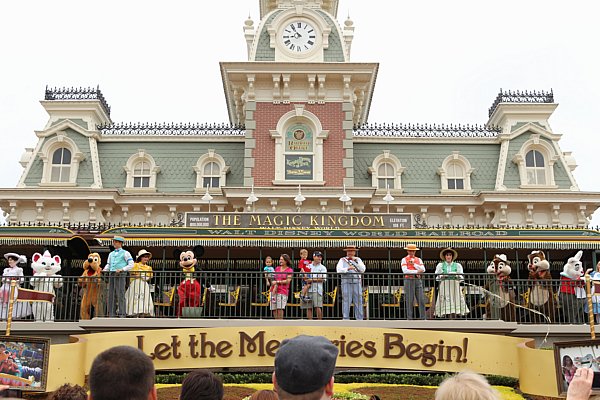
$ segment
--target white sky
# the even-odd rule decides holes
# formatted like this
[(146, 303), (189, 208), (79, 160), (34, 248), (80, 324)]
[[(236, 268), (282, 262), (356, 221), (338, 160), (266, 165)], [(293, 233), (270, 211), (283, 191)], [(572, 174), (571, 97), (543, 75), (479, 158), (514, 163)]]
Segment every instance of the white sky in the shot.
[[(500, 89), (553, 89), (559, 106), (550, 121), (555, 132), (564, 135), (560, 143), (562, 151), (572, 151), (578, 163), (575, 175), (582, 191), (599, 191), (597, 154), (600, 150), (599, 128), (600, 94), (600, 2), (579, 0), (456, 0), (402, 1), (380, 0), (340, 0), (338, 20), (343, 21), (349, 13), (356, 26), (351, 61), (380, 62), (380, 68), (369, 118), (371, 122), (446, 123), (486, 123), (488, 110)], [(45, 125), (48, 116), (38, 102), (43, 99), (45, 86), (99, 86), (112, 108), (112, 121), (177, 121), (221, 122), (228, 121), (218, 61), (245, 61), (247, 56), (242, 26), (249, 13), (258, 25), (258, 0), (168, 1), (109, 0), (99, 1), (33, 0), (35, 1), (0, 1), (0, 135), (4, 157), (0, 158), (0, 187), (15, 187), (22, 170), (18, 161), (25, 147), (34, 147), (37, 141), (34, 132)], [(600, 226), (600, 211), (591, 224)]]

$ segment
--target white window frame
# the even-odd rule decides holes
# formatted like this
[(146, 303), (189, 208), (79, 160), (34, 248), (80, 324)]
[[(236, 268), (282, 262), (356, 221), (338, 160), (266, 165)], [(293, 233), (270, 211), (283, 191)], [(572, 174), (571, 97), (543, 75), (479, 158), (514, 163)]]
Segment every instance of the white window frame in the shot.
[[(526, 141), (521, 147), (518, 153), (514, 156), (512, 161), (518, 166), (521, 184), (518, 188), (525, 189), (555, 189), (559, 187), (555, 184), (554, 173), (554, 164), (559, 158), (551, 144), (544, 140), (541, 140), (540, 134), (533, 134), (530, 140)], [(544, 158), (545, 177), (546, 181), (545, 184), (531, 184), (528, 182), (527, 175), (528, 168), (526, 165), (526, 154), (533, 150), (539, 151)]]
[[(471, 175), (474, 171), (468, 159), (464, 156), (460, 155), (458, 151), (454, 151), (452, 154), (445, 158), (441, 166), (438, 170), (441, 180), (441, 194), (468, 194), (472, 193), (471, 182)], [(465, 172), (463, 183), (464, 189), (448, 189), (448, 179), (455, 179), (458, 177), (449, 177), (449, 169), (452, 164), (457, 164), (461, 166)]]
[(379, 168), (383, 163), (391, 164), (394, 169), (394, 173), (393, 177), (394, 181), (394, 187), (390, 187), (390, 192), (401, 194), (403, 191), (401, 180), (401, 176), (406, 168), (402, 166), (400, 160), (388, 150), (384, 150), (383, 153), (374, 158), (371, 166), (368, 170), (372, 178), (372, 187), (376, 189), (376, 193), (383, 192), (387, 192), (387, 188), (379, 188), (379, 176), (378, 174)]
[[(209, 149), (207, 153), (201, 156), (193, 168), (196, 174), (196, 182), (195, 193), (204, 193), (207, 187), (203, 186), (204, 176), (204, 167), (208, 164), (212, 162), (216, 163), (220, 169), (219, 178), (219, 187), (210, 187), (209, 192), (221, 193), (221, 188), (226, 186), (226, 174), (230, 172), (230, 167), (226, 165), (225, 159), (213, 149)], [(211, 175), (213, 178), (215, 175)]]
[[(274, 161), (275, 179), (272, 181), (273, 185), (316, 186), (324, 186), (323, 155), (324, 140), (329, 136), (329, 130), (323, 130), (322, 125), (318, 117), (305, 109), (304, 104), (294, 104), (295, 109), (283, 115), (278, 122), (275, 130), (271, 130), (270, 133), (275, 142), (275, 157)], [(285, 180), (285, 133), (289, 127), (296, 124), (303, 124), (313, 131), (313, 180)]]
[[(75, 142), (71, 139), (63, 132), (58, 132), (56, 136), (46, 141), (43, 146), (40, 153), (40, 158), (43, 162), (43, 171), (41, 180), (39, 186), (52, 187), (72, 187), (77, 186), (77, 180), (79, 165), (84, 158), (84, 154), (79, 149)], [(51, 180), (52, 168), (52, 159), (55, 151), (61, 148), (67, 148), (71, 153), (71, 161), (70, 165), (69, 178), (67, 182), (54, 182)]]
[[(128, 193), (142, 193), (157, 192), (156, 183), (157, 174), (160, 172), (160, 167), (156, 165), (156, 163), (153, 157), (143, 149), (139, 149), (136, 153), (130, 156), (125, 166), (123, 167), (127, 175), (125, 188), (123, 189)], [(150, 178), (149, 187), (134, 187), (134, 176), (135, 167), (140, 162), (145, 162), (149, 164), (150, 174)]]

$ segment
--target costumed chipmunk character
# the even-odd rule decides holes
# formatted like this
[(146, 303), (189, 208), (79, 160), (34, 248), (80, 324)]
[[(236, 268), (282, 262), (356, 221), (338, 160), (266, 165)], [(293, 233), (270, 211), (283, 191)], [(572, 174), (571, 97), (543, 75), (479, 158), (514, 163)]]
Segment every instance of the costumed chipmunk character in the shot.
[(507, 322), (512, 322), (516, 321), (516, 310), (514, 305), (515, 299), (515, 294), (510, 280), (511, 268), (505, 254), (497, 254), (487, 268), (487, 273), (493, 275), (494, 279), (485, 287), (491, 294), (487, 294), (486, 307), (486, 315), (487, 319), (500, 319)]
[[(179, 300), (177, 307), (177, 316), (181, 316), (182, 308), (185, 307), (199, 307), (201, 303), (202, 290), (201, 285), (194, 277), (195, 268), (198, 262), (196, 252), (197, 248), (194, 248), (194, 251), (189, 250), (187, 251), (175, 250), (175, 257), (180, 259), (179, 263), (184, 275), (184, 279), (177, 287), (177, 292)], [(198, 246), (196, 247), (204, 249)]]
[(78, 284), (83, 290), (80, 312), (80, 319), (87, 320), (91, 318), (93, 306), (94, 316), (99, 316), (99, 300), (102, 282), (101, 277), (102, 273), (101, 258), (98, 253), (90, 253), (83, 264), (84, 272), (78, 280)]
[(583, 251), (578, 251), (574, 257), (569, 258), (561, 273), (561, 283), (559, 295), (559, 300), (563, 314), (564, 322), (574, 324), (580, 324), (584, 323), (584, 305), (586, 294), (585, 289), (584, 272), (582, 264), (580, 260), (583, 254)]
[[(61, 259), (59, 255), (51, 256), (50, 252), (45, 250), (44, 254), (35, 253), (32, 257), (32, 261), (31, 266), (34, 272), (33, 276), (30, 280), (30, 284), (38, 291), (55, 294), (55, 289), (63, 287), (63, 280), (61, 276), (57, 274), (61, 269)], [(54, 305), (47, 302), (34, 302), (32, 306), (33, 314), (36, 321), (54, 321)]]
[[(530, 294), (526, 306), (543, 314), (548, 317), (552, 321), (555, 317), (554, 293), (552, 287), (552, 278), (549, 270), (550, 264), (546, 259), (543, 251), (538, 250), (531, 252), (528, 256), (529, 262), (528, 266), (529, 274)], [(538, 314), (530, 313), (532, 322), (538, 322), (545, 323), (548, 321)]]

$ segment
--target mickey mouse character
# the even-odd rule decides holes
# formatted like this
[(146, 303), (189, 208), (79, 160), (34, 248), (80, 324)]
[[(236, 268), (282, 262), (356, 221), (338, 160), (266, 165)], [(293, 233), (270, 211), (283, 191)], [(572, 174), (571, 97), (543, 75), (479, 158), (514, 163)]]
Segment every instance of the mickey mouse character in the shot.
[[(542, 313), (552, 321), (555, 317), (554, 293), (552, 289), (552, 278), (549, 270), (550, 266), (549, 262), (546, 260), (544, 252), (540, 250), (536, 250), (531, 252), (528, 256), (529, 262), (528, 266), (529, 274), (529, 284), (531, 288), (528, 300), (526, 306), (531, 309), (535, 310)], [(538, 314), (531, 313), (532, 322), (547, 322), (547, 320)]]
[(202, 256), (203, 252), (203, 247), (197, 246), (192, 250), (183, 251), (176, 249), (174, 253), (176, 259), (178, 257), (180, 266), (184, 274), (184, 280), (177, 286), (177, 290), (179, 301), (177, 307), (177, 316), (181, 316), (183, 306), (184, 307), (199, 307), (201, 303), (202, 288), (200, 283), (194, 276), (195, 268), (198, 262), (198, 258)]
[(494, 279), (485, 287), (491, 294), (487, 296), (486, 307), (485, 306), (487, 319), (499, 319), (508, 322), (512, 322), (516, 321), (516, 310), (514, 305), (515, 299), (515, 295), (510, 278), (511, 268), (505, 254), (497, 254), (487, 268), (487, 273), (494, 276)]

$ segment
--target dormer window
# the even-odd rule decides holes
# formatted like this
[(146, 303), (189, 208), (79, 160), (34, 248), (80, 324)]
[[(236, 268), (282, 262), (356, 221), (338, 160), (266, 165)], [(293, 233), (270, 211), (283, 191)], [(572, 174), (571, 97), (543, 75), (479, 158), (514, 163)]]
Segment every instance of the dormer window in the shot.
[(400, 160), (392, 154), (391, 155), (389, 150), (386, 150), (374, 159), (372, 165), (368, 168), (369, 172), (372, 176), (372, 187), (376, 188), (379, 190), (385, 190), (389, 189), (398, 192), (402, 191), (401, 176), (405, 169), (401, 164)]
[(226, 163), (223, 157), (216, 153), (214, 149), (209, 149), (207, 153), (201, 156), (193, 168), (197, 175), (195, 192), (200, 193), (205, 191), (207, 187), (210, 189), (219, 189), (226, 185), (226, 176), (230, 168)]
[(554, 164), (559, 157), (551, 143), (546, 140), (539, 134), (532, 134), (531, 139), (525, 142), (521, 147), (518, 153), (516, 153), (512, 160), (518, 167), (521, 184), (519, 187), (525, 189), (546, 189), (557, 188), (554, 178)]
[(150, 170), (150, 164), (145, 160), (141, 160), (136, 163), (133, 172), (133, 188), (149, 188), (150, 186), (151, 173)]
[(216, 188), (220, 187), (220, 182), (221, 168), (216, 162), (212, 161), (205, 164), (203, 170), (203, 187)]
[(74, 141), (61, 131), (56, 134), (56, 136), (46, 140), (40, 152), (40, 157), (43, 162), (43, 172), (40, 186), (77, 186), (77, 176), (80, 162), (84, 159), (84, 155), (79, 149)]
[(157, 191), (156, 184), (157, 175), (160, 171), (160, 167), (156, 165), (154, 158), (144, 150), (140, 149), (128, 159), (127, 163), (124, 167), (124, 169), (127, 174), (125, 189), (128, 192), (153, 192)]
[(544, 158), (543, 154), (539, 151), (535, 150), (530, 150), (526, 155), (525, 162), (527, 177), (527, 184), (532, 185), (546, 185), (546, 170), (545, 165)]
[(70, 182), (71, 160), (72, 158), (70, 149), (64, 147), (60, 147), (53, 152), (52, 158), (51, 173), (50, 182), (55, 183), (66, 182)]
[(452, 194), (464, 194), (472, 192), (471, 185), (471, 175), (474, 170), (466, 157), (460, 155), (458, 151), (455, 151), (442, 162), (442, 166), (437, 170), (441, 180), (441, 193)]

